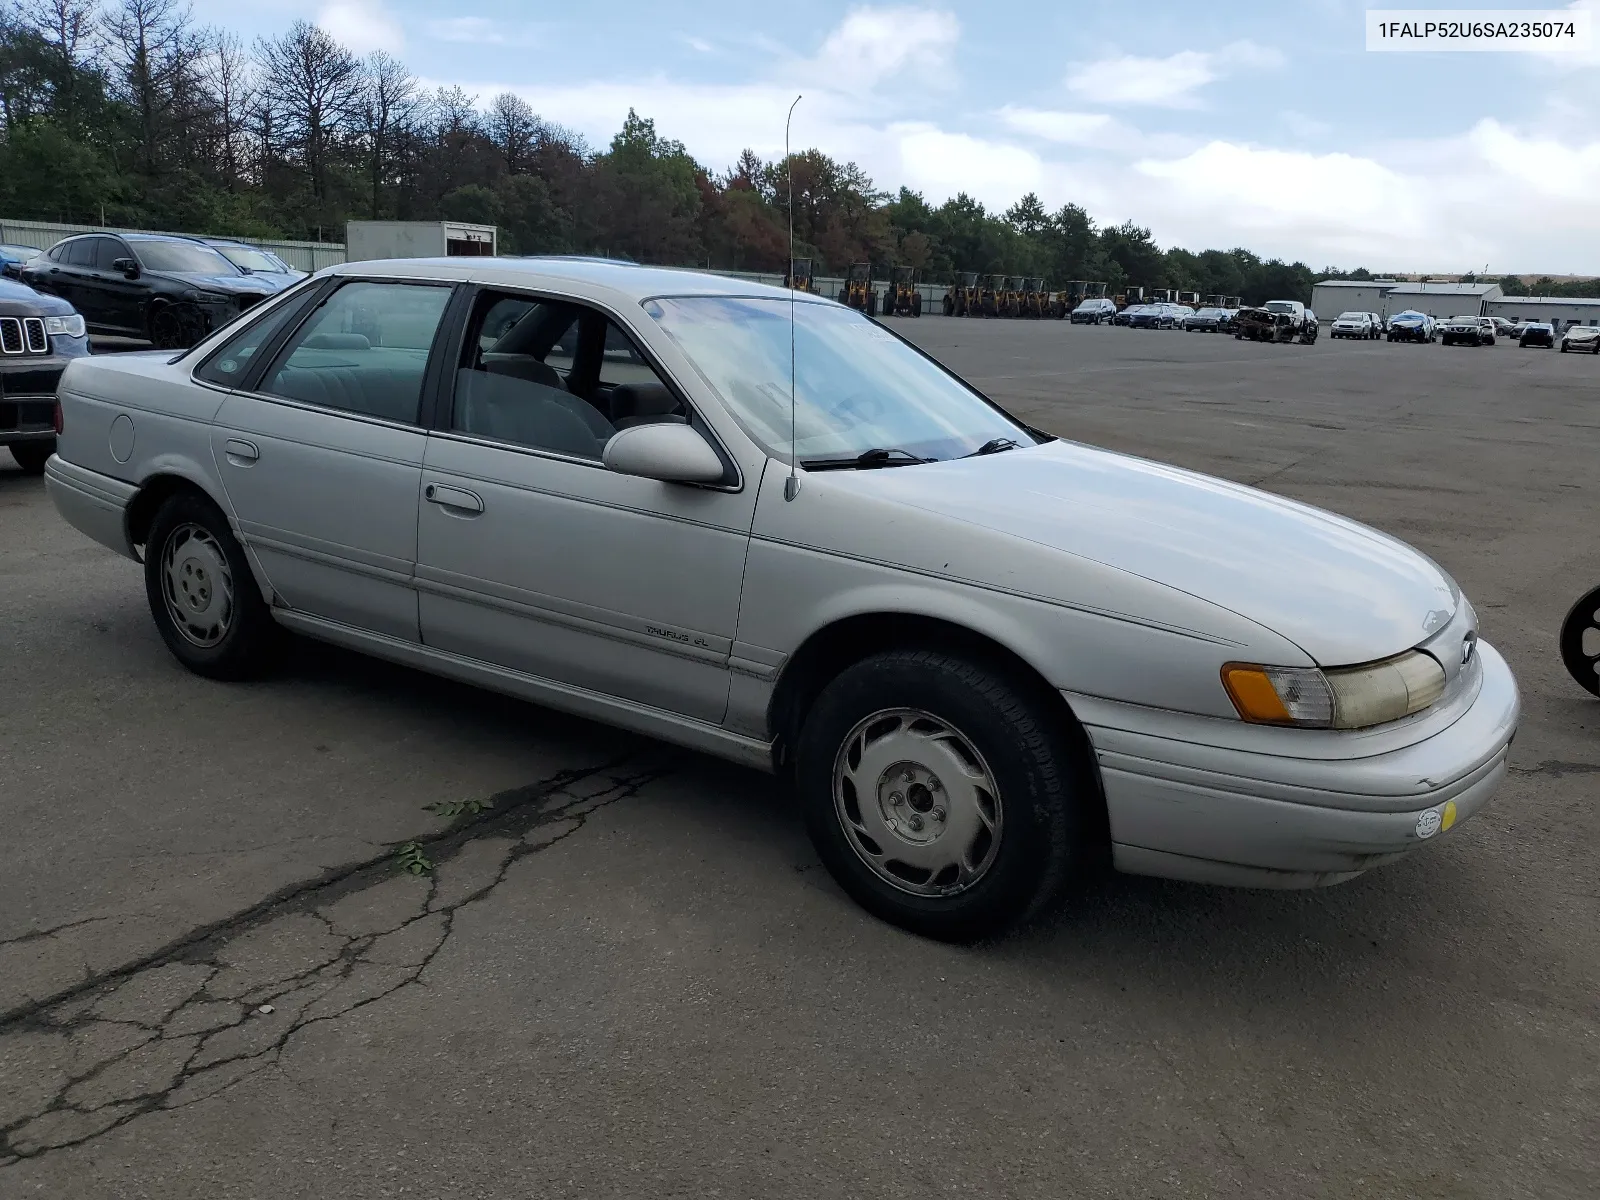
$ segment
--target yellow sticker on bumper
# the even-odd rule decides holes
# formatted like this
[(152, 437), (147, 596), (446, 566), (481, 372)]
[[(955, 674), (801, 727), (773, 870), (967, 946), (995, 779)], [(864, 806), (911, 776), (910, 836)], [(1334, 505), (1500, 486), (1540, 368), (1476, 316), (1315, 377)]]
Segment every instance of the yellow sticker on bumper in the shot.
[(1454, 801), (1448, 801), (1444, 807), (1442, 813), (1441, 829), (1446, 832), (1452, 827), (1456, 820), (1457, 816), (1457, 809)]

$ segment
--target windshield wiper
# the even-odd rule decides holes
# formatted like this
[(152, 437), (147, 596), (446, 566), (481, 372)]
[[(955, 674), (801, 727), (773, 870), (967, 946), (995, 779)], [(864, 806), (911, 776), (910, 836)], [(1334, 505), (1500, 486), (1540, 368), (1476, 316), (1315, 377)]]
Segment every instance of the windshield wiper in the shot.
[(997, 437), (985, 443), (976, 450), (961, 457), (969, 457), (982, 456), (1017, 448), (1020, 444), (1009, 437)]
[(899, 448), (873, 448), (853, 457), (822, 459), (801, 459), (801, 466), (809, 471), (845, 469), (870, 469), (916, 465), (938, 460), (918, 456)]

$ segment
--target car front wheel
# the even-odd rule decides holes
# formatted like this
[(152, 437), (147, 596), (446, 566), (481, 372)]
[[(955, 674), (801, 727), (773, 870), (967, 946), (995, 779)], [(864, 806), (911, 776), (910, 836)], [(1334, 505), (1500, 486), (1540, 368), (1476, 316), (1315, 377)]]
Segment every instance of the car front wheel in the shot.
[(240, 680), (260, 673), (280, 635), (243, 552), (222, 512), (208, 499), (192, 492), (181, 492), (168, 499), (154, 515), (145, 545), (144, 562), (147, 597), (156, 626), (173, 656), (195, 673), (215, 679)]
[(913, 932), (946, 941), (966, 942), (1000, 933), (1053, 898), (1086, 841), (1088, 804), (1071, 743), (1058, 715), (1032, 690), (982, 662), (924, 649), (880, 653), (848, 668), (823, 690), (805, 721), (797, 752), (798, 789), (808, 830), (819, 856), (840, 886), (869, 912)]

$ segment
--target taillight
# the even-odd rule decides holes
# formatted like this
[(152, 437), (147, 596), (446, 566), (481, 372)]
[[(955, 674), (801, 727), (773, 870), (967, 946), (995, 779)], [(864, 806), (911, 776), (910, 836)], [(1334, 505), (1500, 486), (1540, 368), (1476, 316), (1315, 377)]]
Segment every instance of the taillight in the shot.
[(58, 437), (62, 435), (64, 431), (64, 421), (63, 408), (58, 398), (54, 403), (53, 422), (54, 432)]

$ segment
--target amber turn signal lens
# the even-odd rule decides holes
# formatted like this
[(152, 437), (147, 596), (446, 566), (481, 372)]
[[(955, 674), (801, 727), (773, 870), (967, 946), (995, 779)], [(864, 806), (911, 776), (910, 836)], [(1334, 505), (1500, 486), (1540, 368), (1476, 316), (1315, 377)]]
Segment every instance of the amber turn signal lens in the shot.
[(1228, 665), (1223, 670), (1223, 680), (1225, 687), (1240, 715), (1245, 720), (1260, 723), (1293, 723), (1293, 719), (1283, 703), (1267, 674), (1258, 667)]

